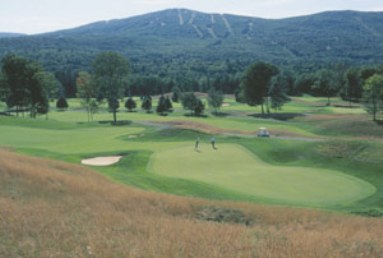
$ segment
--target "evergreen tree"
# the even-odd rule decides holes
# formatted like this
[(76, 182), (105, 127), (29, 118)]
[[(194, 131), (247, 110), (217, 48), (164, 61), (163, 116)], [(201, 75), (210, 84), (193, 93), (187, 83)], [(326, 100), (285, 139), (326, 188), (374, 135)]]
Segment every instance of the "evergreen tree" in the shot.
[(162, 95), (159, 99), (158, 104), (156, 110), (157, 113), (161, 115), (165, 115), (164, 114), (167, 110), (165, 101), (165, 97)]
[(179, 88), (177, 87), (173, 87), (172, 92), (172, 101), (177, 103), (177, 101), (178, 103), (181, 95), (181, 92)]
[(196, 106), (194, 108), (194, 114), (197, 116), (199, 116), (203, 114), (205, 107), (205, 106), (201, 100), (199, 99), (198, 98)]
[(64, 98), (63, 96), (59, 98), (56, 103), (56, 108), (62, 111), (66, 110), (69, 106), (67, 102), (66, 98)]
[(169, 97), (167, 97), (169, 96), (165, 97), (165, 107), (167, 112), (172, 112), (173, 106), (171, 101)]
[(126, 110), (127, 108), (129, 112), (133, 111), (136, 107), (136, 102), (132, 99), (134, 98), (129, 97), (126, 101), (125, 104)]
[(148, 113), (150, 113), (152, 109), (152, 100), (150, 96), (147, 96), (143, 98), (142, 105), (141, 104), (142, 109), (146, 111)]

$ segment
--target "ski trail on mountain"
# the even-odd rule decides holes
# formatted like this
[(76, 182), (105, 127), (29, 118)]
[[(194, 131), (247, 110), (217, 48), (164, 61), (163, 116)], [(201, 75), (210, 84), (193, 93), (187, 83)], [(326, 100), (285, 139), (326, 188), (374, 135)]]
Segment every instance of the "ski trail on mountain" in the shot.
[(193, 12), (190, 19), (188, 23), (191, 24), (193, 24), (193, 22), (196, 16), (196, 14), (197, 13)]
[(249, 32), (253, 32), (254, 24), (253, 22), (249, 22), (248, 24)]
[(221, 14), (221, 17), (228, 31), (231, 35), (233, 35), (233, 31), (229, 22), (223, 14)]
[(215, 18), (213, 14), (212, 14), (210, 18), (211, 18), (211, 23), (214, 24), (215, 24)]
[(203, 34), (199, 28), (197, 27), (199, 26), (194, 25), (193, 23), (192, 26), (193, 27), (200, 38), (203, 38)]
[(359, 17), (354, 18), (359, 22), (361, 27), (362, 27), (373, 35), (378, 37), (382, 37), (382, 36), (379, 32), (365, 24), (363, 20)]
[(179, 23), (181, 27), (184, 23), (184, 20), (180, 9), (178, 11)]
[(213, 28), (207, 28), (208, 33), (215, 39), (217, 39), (218, 38), (215, 33)]

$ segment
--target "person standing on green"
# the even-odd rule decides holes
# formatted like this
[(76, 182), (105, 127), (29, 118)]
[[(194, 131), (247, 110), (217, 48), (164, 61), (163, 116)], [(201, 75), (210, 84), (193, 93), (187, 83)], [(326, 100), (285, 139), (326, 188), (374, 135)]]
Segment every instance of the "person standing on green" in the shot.
[(195, 144), (195, 148), (194, 149), (195, 151), (199, 151), (199, 144), (200, 138), (201, 137), (197, 136)]
[(213, 149), (217, 149), (215, 145), (216, 139), (215, 141), (215, 137), (211, 137), (210, 141)]

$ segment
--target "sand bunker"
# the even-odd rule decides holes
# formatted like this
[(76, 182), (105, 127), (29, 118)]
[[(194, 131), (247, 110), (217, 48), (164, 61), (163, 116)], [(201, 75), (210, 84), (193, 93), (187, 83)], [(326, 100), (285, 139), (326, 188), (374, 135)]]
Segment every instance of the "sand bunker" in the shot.
[(110, 156), (106, 157), (98, 157), (87, 159), (85, 159), (81, 160), (81, 164), (95, 166), (107, 166), (112, 165), (118, 162), (122, 157), (123, 156)]

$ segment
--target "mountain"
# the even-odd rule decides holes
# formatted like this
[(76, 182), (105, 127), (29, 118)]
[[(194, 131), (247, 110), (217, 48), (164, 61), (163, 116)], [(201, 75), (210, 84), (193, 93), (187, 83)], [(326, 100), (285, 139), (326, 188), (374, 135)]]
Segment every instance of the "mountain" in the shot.
[(26, 36), (26, 34), (16, 33), (12, 33), (0, 32), (0, 38), (10, 38), (17, 37)]
[(184, 76), (194, 73), (215, 74), (224, 66), (224, 72), (234, 74), (256, 60), (262, 60), (285, 66), (289, 65), (305, 67), (321, 65), (336, 62), (351, 64), (383, 63), (383, 12), (373, 12), (337, 11), (284, 19), (265, 19), (227, 14), (211, 14), (183, 9), (171, 9), (124, 19), (98, 22), (72, 29), (30, 36), (0, 39), (0, 58), (11, 51), (40, 61), (49, 69), (54, 71), (87, 69), (95, 55), (101, 51), (111, 50), (122, 52), (131, 60), (133, 72), (144, 74), (171, 74), (171, 76)]

